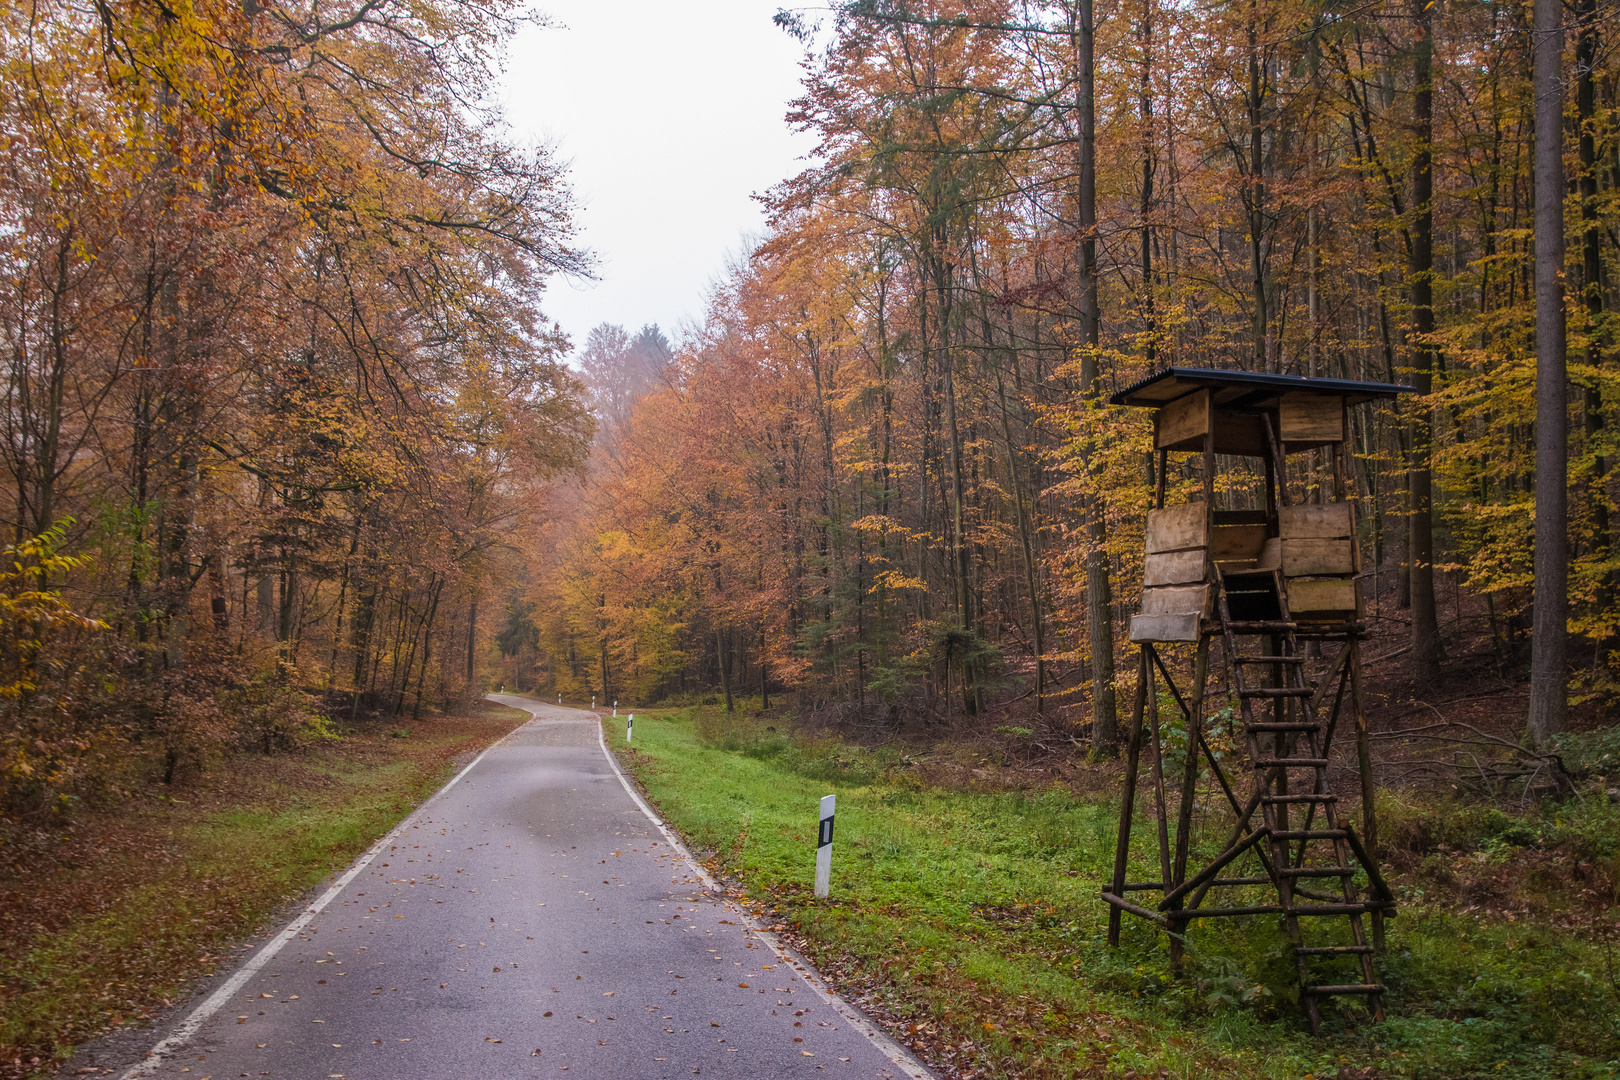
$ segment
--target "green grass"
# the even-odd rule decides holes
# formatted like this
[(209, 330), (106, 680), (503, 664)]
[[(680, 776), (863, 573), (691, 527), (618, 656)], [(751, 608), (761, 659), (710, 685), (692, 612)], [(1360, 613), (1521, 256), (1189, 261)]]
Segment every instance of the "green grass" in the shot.
[(142, 1020), (183, 994), (198, 976), (234, 967), (233, 945), (367, 848), (449, 778), (456, 758), (481, 748), (528, 717), (520, 711), (489, 705), (472, 717), (440, 718), (414, 726), (407, 741), (380, 732), (358, 733), (302, 753), (275, 758), (241, 755), (174, 795), (149, 789), (128, 803), (87, 814), (79, 829), (89, 840), (56, 866), (4, 880), (0, 903), (31, 906), (27, 930), (0, 950), (0, 1076), (30, 1074), (68, 1056), (76, 1044), (107, 1028)]
[[(955, 1075), (993, 1077), (1128, 1076), (1300, 1078), (1374, 1066), (1380, 1076), (1435, 1080), (1481, 1077), (1614, 1077), (1620, 1048), (1613, 969), (1601, 944), (1573, 929), (1478, 920), (1419, 903), (1406, 905), (1392, 927), (1380, 974), (1391, 987), (1387, 1020), (1377, 1025), (1353, 1002), (1334, 1003), (1323, 1038), (1306, 1035), (1294, 994), (1291, 953), (1271, 918), (1205, 920), (1189, 929), (1189, 955), (1181, 972), (1172, 972), (1164, 939), (1127, 916), (1121, 949), (1105, 946), (1107, 910), (1096, 895), (1112, 856), (1117, 804), (1062, 790), (968, 791), (925, 786), (899, 749), (867, 750), (830, 741), (799, 741), (708, 709), (638, 714), (634, 749), (626, 753), (622, 719), (604, 721), (609, 740), (672, 824), (723, 873), (789, 926), (817, 964), (843, 988), (872, 994), (926, 1056)], [(811, 896), (818, 799), (830, 792), (839, 795), (832, 898), (822, 903)]]

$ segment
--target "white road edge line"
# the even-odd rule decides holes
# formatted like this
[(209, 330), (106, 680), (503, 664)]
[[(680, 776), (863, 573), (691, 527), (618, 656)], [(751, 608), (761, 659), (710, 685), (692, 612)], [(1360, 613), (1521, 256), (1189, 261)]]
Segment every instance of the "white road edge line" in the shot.
[(369, 849), (324, 893), (278, 935), (266, 944), (169, 1034), (149, 1051), (143, 1060), (124, 1073), (121, 1080), (139, 1080), (162, 1066), (167, 1055), (185, 1045), (202, 1025), (229, 1001), (251, 977), (275, 956), (286, 942), (296, 937), (390, 842), (403, 833), (431, 802), (446, 792), (475, 768), (484, 757), (522, 727), (534, 722), (532, 718), (488, 747), (460, 772), (414, 810)]
[[(911, 1080), (935, 1080), (934, 1075), (905, 1048), (882, 1031), (866, 1017), (829, 989), (807, 960), (799, 956), (747, 911), (727, 901), (727, 906), (743, 919), (749, 930), (762, 941), (832, 1008)], [(624, 788), (637, 805), (702, 880), (706, 889), (723, 896), (723, 889), (691, 854), (679, 837), (656, 815), (651, 807), (635, 789), (606, 745), (599, 718), (593, 717), (602, 751)]]

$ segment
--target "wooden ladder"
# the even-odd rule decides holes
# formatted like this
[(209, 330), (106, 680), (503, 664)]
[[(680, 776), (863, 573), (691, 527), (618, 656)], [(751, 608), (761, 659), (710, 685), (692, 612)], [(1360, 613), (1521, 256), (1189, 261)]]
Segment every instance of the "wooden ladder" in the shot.
[[(1225, 572), (1215, 564), (1218, 616), (1233, 686), (1239, 702), (1254, 785), (1271, 855), (1262, 861), (1277, 891), (1285, 930), (1295, 954), (1302, 996), (1313, 1033), (1320, 1032), (1320, 998), (1341, 995), (1363, 995), (1375, 1019), (1382, 1019), (1383, 986), (1376, 977), (1372, 946), (1363, 927), (1362, 914), (1384, 909), (1383, 900), (1359, 900), (1352, 878), (1360, 867), (1377, 889), (1383, 882), (1351, 826), (1339, 820), (1327, 773), (1331, 735), (1317, 718), (1317, 687), (1310, 684), (1288, 603), (1282, 571), (1244, 571), (1245, 585), (1259, 584), (1275, 592), (1280, 618), (1236, 622), (1231, 616)], [(1307, 944), (1300, 920), (1346, 917), (1351, 943)], [(1352, 956), (1359, 962), (1361, 982), (1333, 983), (1313, 981), (1314, 963)], [(1309, 792), (1294, 793), (1289, 786), (1290, 772), (1309, 769), (1313, 778)], [(1247, 655), (1238, 648), (1238, 636), (1274, 641), (1274, 647)], [(1337, 881), (1337, 892), (1324, 892), (1302, 883), (1316, 880)], [(1302, 827), (1292, 828), (1289, 818), (1293, 805), (1306, 808)], [(1272, 686), (1250, 674), (1253, 668), (1273, 672)], [(1270, 719), (1257, 718), (1256, 702), (1272, 704)]]

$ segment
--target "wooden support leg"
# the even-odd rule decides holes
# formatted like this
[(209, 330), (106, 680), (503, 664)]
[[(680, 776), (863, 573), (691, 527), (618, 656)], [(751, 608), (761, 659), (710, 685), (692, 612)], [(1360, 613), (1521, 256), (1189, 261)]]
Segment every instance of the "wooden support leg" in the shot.
[[(1166, 893), (1180, 886), (1185, 880), (1195, 799), (1200, 763), (1198, 750), (1202, 744), (1202, 709), (1210, 646), (1209, 637), (1202, 637), (1198, 644), (1194, 664), (1193, 685), (1184, 706), (1187, 748), (1178, 807), (1174, 860), (1170, 875), (1165, 884)], [(1170, 942), (1172, 962), (1179, 964), (1183, 948), (1179, 934), (1186, 923), (1170, 914), (1172, 934)], [(1181, 906), (1178, 902), (1171, 911), (1180, 911)]]
[[(1160, 732), (1158, 698), (1153, 678), (1151, 665), (1149, 665), (1146, 691), (1146, 709), (1152, 741), (1152, 773), (1153, 777), (1160, 863), (1161, 882), (1168, 882), (1171, 874), (1171, 863), (1168, 830), (1168, 811), (1163, 769), (1163, 753)], [(1145, 645), (1145, 650), (1154, 648)]]
[[(1359, 641), (1352, 639), (1347, 645), (1351, 703), (1357, 739), (1358, 768), (1360, 772), (1362, 803), (1362, 840), (1370, 860), (1376, 865), (1379, 851), (1374, 779), (1370, 753), (1370, 737), (1361, 692), (1361, 666)], [(1383, 910), (1377, 909), (1371, 913), (1373, 946), (1381, 954), (1385, 949), (1385, 923)]]
[[(1128, 738), (1126, 769), (1122, 793), (1122, 802), (1111, 891), (1114, 896), (1123, 897), (1129, 858), (1129, 846), (1140, 757), (1149, 662), (1145, 646), (1140, 653), (1132, 716)], [(1121, 909), (1110, 905), (1108, 944), (1112, 947), (1118, 947), (1121, 922)]]

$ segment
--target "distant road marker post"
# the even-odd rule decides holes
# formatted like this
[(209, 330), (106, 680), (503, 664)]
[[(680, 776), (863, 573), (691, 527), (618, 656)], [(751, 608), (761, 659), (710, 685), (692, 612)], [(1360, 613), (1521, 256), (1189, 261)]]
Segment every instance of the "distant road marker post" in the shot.
[(816, 861), (815, 894), (816, 898), (827, 898), (830, 891), (830, 876), (836, 795), (826, 795), (820, 801), (820, 815)]

